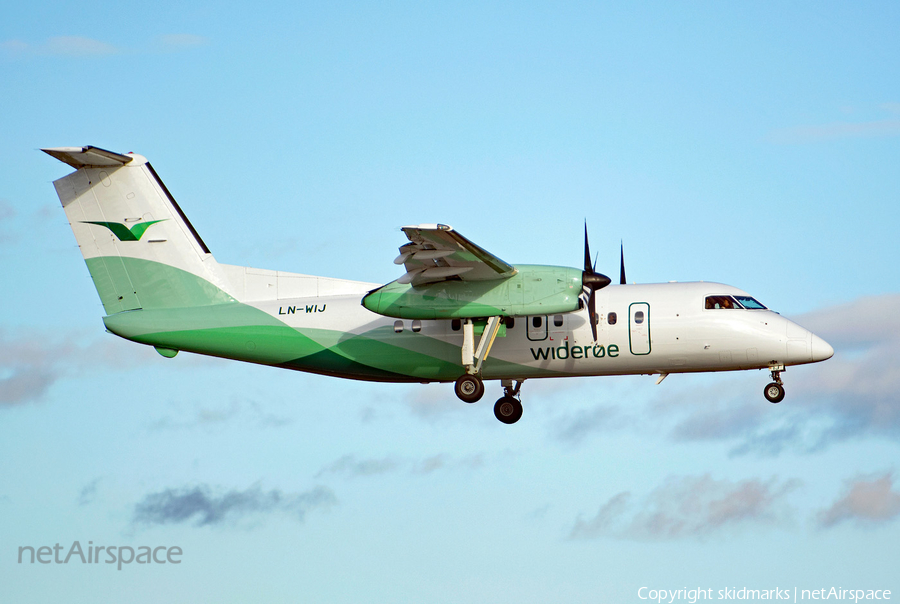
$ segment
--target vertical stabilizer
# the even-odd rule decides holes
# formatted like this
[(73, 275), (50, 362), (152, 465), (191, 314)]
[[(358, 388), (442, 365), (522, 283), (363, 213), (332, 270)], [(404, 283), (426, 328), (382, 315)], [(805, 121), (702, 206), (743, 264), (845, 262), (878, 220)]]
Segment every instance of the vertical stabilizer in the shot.
[(234, 301), (223, 271), (145, 157), (134, 154), (124, 155), (92, 147), (69, 147), (42, 150), (77, 170), (53, 182), (107, 314), (113, 314), (127, 310), (200, 306)]

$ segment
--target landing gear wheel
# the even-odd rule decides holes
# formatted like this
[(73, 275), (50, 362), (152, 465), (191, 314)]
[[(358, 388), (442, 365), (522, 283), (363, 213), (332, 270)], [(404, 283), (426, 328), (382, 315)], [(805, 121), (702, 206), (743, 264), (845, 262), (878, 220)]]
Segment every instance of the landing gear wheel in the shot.
[(504, 396), (495, 403), (494, 412), (498, 420), (506, 424), (514, 424), (522, 417), (523, 409), (520, 401), (514, 398), (508, 396)]
[(482, 380), (475, 375), (466, 374), (457, 379), (455, 386), (455, 393), (461, 400), (467, 403), (474, 403), (481, 399), (485, 390)]
[(765, 387), (764, 391), (764, 395), (767, 400), (772, 403), (779, 403), (785, 398), (785, 389), (780, 383), (772, 382)]

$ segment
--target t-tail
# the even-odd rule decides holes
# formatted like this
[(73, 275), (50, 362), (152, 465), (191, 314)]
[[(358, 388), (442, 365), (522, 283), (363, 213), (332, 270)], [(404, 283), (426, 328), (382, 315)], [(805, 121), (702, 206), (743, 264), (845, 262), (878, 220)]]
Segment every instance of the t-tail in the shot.
[(89, 146), (42, 149), (48, 154), (73, 167), (76, 171), (58, 180), (54, 184), (107, 315), (140, 309), (184, 308), (232, 302), (226, 275), (147, 160), (136, 153), (124, 155)]

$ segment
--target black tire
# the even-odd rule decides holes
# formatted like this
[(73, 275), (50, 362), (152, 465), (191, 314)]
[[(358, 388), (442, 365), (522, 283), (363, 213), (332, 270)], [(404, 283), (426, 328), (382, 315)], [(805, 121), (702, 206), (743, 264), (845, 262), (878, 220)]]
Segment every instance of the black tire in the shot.
[(765, 387), (764, 391), (764, 395), (767, 400), (773, 404), (781, 402), (785, 396), (785, 390), (783, 386), (775, 382), (772, 382)]
[(474, 403), (481, 399), (485, 390), (484, 385), (481, 379), (473, 375), (466, 374), (457, 379), (455, 386), (455, 392), (458, 398), (467, 403)]
[(523, 409), (520, 401), (514, 398), (505, 396), (496, 402), (494, 408), (494, 413), (498, 420), (506, 424), (514, 424), (522, 417)]

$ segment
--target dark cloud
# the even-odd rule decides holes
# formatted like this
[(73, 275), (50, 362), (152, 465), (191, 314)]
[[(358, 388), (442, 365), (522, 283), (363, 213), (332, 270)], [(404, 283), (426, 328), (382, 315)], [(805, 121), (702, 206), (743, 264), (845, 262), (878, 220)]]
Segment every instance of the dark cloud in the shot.
[[(93, 331), (60, 333), (31, 328), (18, 329), (14, 333), (0, 328), (0, 406), (41, 400), (57, 381), (68, 376), (97, 370), (116, 369), (124, 370), (139, 367), (150, 358), (160, 359), (151, 347), (134, 344), (119, 338)], [(198, 355), (187, 355), (181, 366), (207, 362), (205, 357)]]
[(286, 493), (276, 489), (264, 491), (257, 485), (242, 491), (237, 490), (215, 493), (209, 486), (197, 486), (187, 488), (171, 489), (149, 494), (134, 507), (133, 525), (158, 525), (191, 523), (195, 526), (219, 525), (225, 523), (233, 524), (247, 516), (281, 513), (302, 521), (308, 512), (317, 509), (327, 509), (336, 503), (336, 497), (330, 489), (320, 486), (302, 493)]
[(82, 357), (83, 348), (75, 343), (75, 337), (59, 338), (52, 338), (43, 333), (34, 332), (11, 335), (0, 328), (0, 403), (8, 404), (28, 402), (40, 399), (61, 375)]
[(729, 534), (741, 529), (785, 523), (791, 519), (792, 511), (784, 501), (787, 494), (797, 488), (799, 482), (792, 480), (786, 481), (750, 479), (737, 482), (713, 479), (709, 474), (701, 476), (673, 477), (641, 499), (628, 492), (620, 492), (601, 505), (596, 515), (588, 519), (578, 518), (568, 536), (573, 539), (587, 539), (605, 537), (651, 541), (707, 537), (720, 534)]
[(859, 478), (846, 481), (844, 492), (830, 507), (819, 512), (817, 520), (820, 528), (829, 528), (848, 521), (864, 526), (876, 526), (893, 520), (900, 516), (900, 491), (893, 490), (893, 473), (888, 473), (880, 477)]
[(447, 456), (443, 454), (439, 454), (428, 457), (414, 465), (414, 472), (422, 474), (429, 474), (445, 467), (448, 463)]
[(79, 493), (78, 504), (82, 506), (90, 504), (95, 498), (100, 481), (99, 477), (84, 486)]
[(555, 421), (551, 429), (553, 436), (558, 440), (574, 444), (579, 444), (592, 434), (618, 428), (623, 425), (623, 418), (616, 406), (609, 405), (598, 405), (592, 408), (574, 411)]

